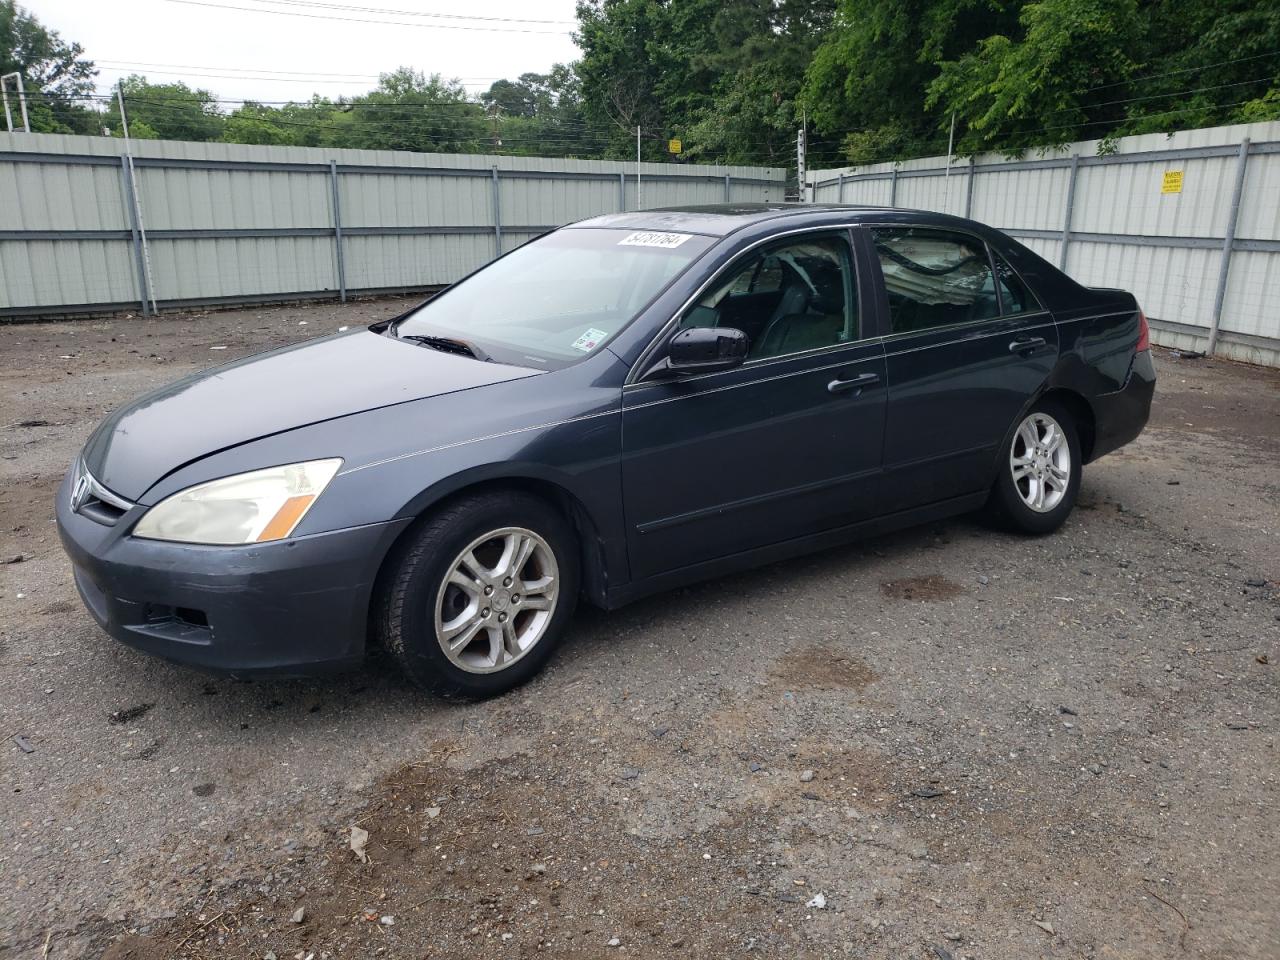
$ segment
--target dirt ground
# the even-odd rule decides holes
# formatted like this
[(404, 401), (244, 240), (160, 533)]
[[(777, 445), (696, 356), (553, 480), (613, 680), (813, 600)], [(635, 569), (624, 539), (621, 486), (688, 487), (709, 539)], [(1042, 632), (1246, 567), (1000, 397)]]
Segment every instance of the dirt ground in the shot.
[[(53, 528), (51, 498), (62, 473), (99, 417), (146, 389), (212, 363), (398, 312), (400, 301), (0, 327), (0, 562), (0, 604), (0, 958), (612, 957), (1139, 958), (1273, 959), (1280, 955), (1280, 762), (1280, 372), (1156, 353), (1160, 381), (1152, 425), (1132, 446), (1087, 468), (1078, 510), (1058, 535), (1034, 540), (994, 532), (972, 518), (935, 524), (653, 598), (609, 615), (585, 609), (547, 672), (523, 689), (491, 703), (458, 706), (423, 697), (381, 663), (324, 681), (247, 683), (208, 677), (137, 654), (107, 638), (80, 607)], [(368, 831), (364, 863), (350, 845)]]

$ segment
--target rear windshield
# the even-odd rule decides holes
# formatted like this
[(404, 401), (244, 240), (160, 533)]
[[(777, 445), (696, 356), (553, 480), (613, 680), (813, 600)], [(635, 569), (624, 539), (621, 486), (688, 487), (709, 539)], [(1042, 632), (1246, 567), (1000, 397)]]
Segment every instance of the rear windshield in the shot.
[(395, 336), (444, 337), (469, 342), (498, 362), (548, 369), (564, 366), (600, 350), (608, 340), (635, 318), (667, 285), (713, 243), (713, 238), (690, 234), (618, 229), (577, 228), (556, 231), (526, 244), (432, 299), (396, 325)]

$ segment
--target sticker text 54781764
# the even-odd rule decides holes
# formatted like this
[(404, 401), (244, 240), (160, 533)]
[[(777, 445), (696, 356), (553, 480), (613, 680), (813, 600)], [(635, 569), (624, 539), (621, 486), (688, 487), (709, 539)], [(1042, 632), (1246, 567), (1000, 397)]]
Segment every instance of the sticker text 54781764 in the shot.
[(670, 248), (677, 247), (689, 239), (690, 235), (666, 232), (646, 231), (637, 231), (629, 234), (620, 241), (618, 245), (645, 246), (649, 247)]

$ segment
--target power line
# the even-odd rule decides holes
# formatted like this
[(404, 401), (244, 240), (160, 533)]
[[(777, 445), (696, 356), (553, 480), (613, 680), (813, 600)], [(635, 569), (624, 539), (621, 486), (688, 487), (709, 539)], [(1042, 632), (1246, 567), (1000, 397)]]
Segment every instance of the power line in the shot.
[[(399, 127), (421, 127), (481, 129), (486, 119), (483, 114), (477, 113), (469, 118), (425, 115), (395, 118), (366, 117), (354, 112), (344, 114), (350, 120), (340, 120), (335, 117), (302, 120), (277, 116), (242, 115), (236, 119), (251, 119), (270, 125), (298, 126), (316, 129), (341, 129), (345, 124), (389, 129)], [(185, 116), (178, 112), (183, 104), (200, 104), (201, 101), (186, 98), (154, 99), (125, 95), (128, 104), (140, 104), (168, 111), (170, 117)], [(579, 141), (539, 136), (530, 138), (502, 138), (513, 142), (575, 142)], [(583, 140), (607, 141), (607, 137), (583, 131), (580, 135)], [(105, 103), (110, 101), (109, 96), (93, 95), (93, 100)], [(547, 119), (553, 133), (562, 124)], [(230, 115), (218, 114), (217, 119), (230, 120)]]
[(314, 73), (302, 71), (293, 71), (273, 70), (265, 68), (245, 68), (210, 65), (160, 63), (119, 60), (100, 60), (95, 63), (112, 67), (143, 67), (235, 71), (251, 71), (255, 73), (270, 73), (311, 77), (343, 77), (357, 79), (376, 79), (379, 74)]
[(528, 23), (551, 25), (569, 25), (577, 22), (564, 20), (456, 14), (368, 7), (353, 4), (324, 2), (320, 0), (258, 0), (258, 2), (281, 5), (328, 9), (369, 14), (379, 14), (453, 20), (469, 20), (493, 22)]
[(1076, 110), (1090, 110), (1102, 107), (1140, 102), (1150, 100), (1189, 95), (1216, 90), (1267, 82), (1276, 80), (1275, 76), (1269, 76), (1231, 83), (1174, 91), (1166, 93), (1095, 103), (1080, 104), (1074, 107), (1053, 111), (1050, 115), (1069, 112)]
[(393, 20), (383, 20), (354, 17), (345, 17), (328, 14), (254, 7), (248, 7), (216, 2), (212, 0), (166, 0), (168, 2), (212, 8), (245, 12), (325, 20), (383, 25), (408, 26), (432, 29), (444, 29), (496, 33), (513, 33), (559, 35), (571, 36), (574, 31), (507, 27), (489, 27)]
[[(1247, 99), (1224, 104), (1192, 106), (1144, 115), (1130, 119), (1143, 121), (1186, 113), (1205, 112), (1211, 113), (1243, 105), (1253, 101)], [(945, 140), (923, 141), (912, 148), (916, 153), (910, 157), (903, 157), (900, 152), (854, 163), (846, 163), (850, 167), (864, 167), (882, 163), (895, 162), (906, 159), (921, 159), (924, 155), (918, 151), (945, 145)], [(1017, 131), (1021, 135), (1026, 136), (1058, 130), (1090, 127), (1104, 125), (1121, 126), (1124, 121), (1100, 120), (1087, 122), (1055, 125), (1024, 131)], [(1030, 149), (1036, 149), (1036, 143), (1013, 147), (990, 145), (982, 148), (981, 153), (1010, 154), (1020, 154)]]
[[(262, 75), (205, 73), (187, 70), (174, 70), (147, 68), (145, 73), (179, 77), (199, 77), (226, 80), (250, 80), (270, 82), (282, 82), (312, 84), (353, 84), (353, 79), (340, 79), (285, 77), (277, 77)], [(463, 86), (481, 87), (491, 85), (492, 81), (466, 80), (459, 78), (449, 78)], [(375, 80), (379, 78), (373, 75), (363, 78), (367, 80)], [(131, 68), (108, 68), (112, 69), (133, 69)]]
[[(484, 118), (477, 116), (471, 121), (434, 117), (391, 118), (382, 119), (355, 116), (349, 122), (357, 128), (378, 130), (401, 129), (411, 132), (416, 128), (427, 130), (462, 126), (472, 130), (479, 130)], [(530, 144), (554, 148), (559, 145), (598, 149), (615, 143), (614, 138), (607, 133), (592, 133), (588, 131), (575, 135), (568, 131), (560, 131), (571, 135), (567, 137), (540, 136), (524, 137), (502, 136), (503, 144)], [(342, 129), (342, 122), (331, 119), (300, 120), (277, 117), (250, 117), (244, 118), (261, 121), (264, 125), (278, 125), (332, 132)], [(492, 136), (484, 134), (469, 137), (446, 134), (446, 144), (469, 144), (485, 147), (492, 147)], [(126, 102), (146, 105), (169, 110), (171, 115), (179, 108), (176, 102), (135, 97), (126, 97)], [(752, 163), (778, 167), (778, 156), (768, 155)], [(745, 141), (746, 145), (767, 145), (769, 141)], [(550, 132), (556, 132), (554, 121), (547, 121), (553, 125)]]
[(1271, 57), (1280, 56), (1280, 50), (1245, 57), (1237, 58), (1200, 65), (1167, 72), (1122, 80), (1083, 89), (1079, 93), (1087, 93), (1116, 86), (1120, 86), (1194, 72), (1212, 68)]
[[(143, 67), (191, 70), (207, 70), (232, 73), (274, 74), (312, 78), (320, 77), (362, 79), (378, 79), (386, 72), (365, 74), (353, 73), (294, 71), (278, 70), (260, 67), (242, 67), (188, 64), (158, 63), (121, 60), (100, 60), (95, 63), (113, 68)], [(506, 77), (495, 76), (489, 77), (472, 76), (456, 78), (463, 80), (498, 80)]]

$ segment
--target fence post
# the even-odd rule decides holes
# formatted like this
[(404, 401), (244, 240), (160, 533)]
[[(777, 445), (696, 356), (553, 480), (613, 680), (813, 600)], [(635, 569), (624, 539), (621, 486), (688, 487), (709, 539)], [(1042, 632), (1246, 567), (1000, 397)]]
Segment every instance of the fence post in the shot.
[(1079, 154), (1072, 154), (1063, 225), (1060, 245), (1059, 268), (1065, 271), (1067, 266), (1067, 259), (1070, 236), (1077, 176), (1079, 165)]
[(731, 199), (731, 175), (727, 174), (724, 177), (724, 202), (729, 203)]
[(895, 165), (892, 170), (891, 179), (891, 188), (890, 207), (896, 207), (896, 202), (898, 178), (898, 169), (895, 162)]
[(137, 214), (137, 207), (132, 178), (129, 168), (127, 155), (120, 156), (122, 180), (124, 185), (129, 216), (130, 226), (142, 311), (143, 316), (150, 315), (149, 303), (151, 299), (147, 281), (147, 276)]
[(1239, 150), (1231, 207), (1225, 233), (1220, 263), (1219, 273), (1215, 295), (1214, 308), (1209, 331), (1206, 354), (1212, 357), (1216, 348), (1227, 286), (1230, 260), (1234, 243), (1248, 159), (1250, 139), (1246, 137), (1242, 139)]
[(970, 157), (966, 188), (965, 212), (964, 214), (965, 218), (971, 218), (972, 214), (972, 208), (976, 158), (976, 154)]
[(619, 172), (619, 212), (626, 212), (626, 200), (625, 195), (626, 191), (625, 178), (625, 172)]
[(837, 202), (842, 204), (844, 202), (845, 188), (845, 176), (843, 172), (838, 173), (838, 195)]
[(344, 249), (340, 208), (338, 177), (336, 161), (330, 160), (330, 184), (331, 188), (337, 276), (340, 298), (340, 302), (345, 303), (347, 299), (346, 291)]
[(492, 185), (492, 193), (495, 251), (495, 257), (500, 257), (502, 253), (502, 232), (500, 211), (501, 199), (500, 185), (498, 168), (494, 165), (491, 169)]

